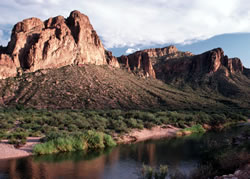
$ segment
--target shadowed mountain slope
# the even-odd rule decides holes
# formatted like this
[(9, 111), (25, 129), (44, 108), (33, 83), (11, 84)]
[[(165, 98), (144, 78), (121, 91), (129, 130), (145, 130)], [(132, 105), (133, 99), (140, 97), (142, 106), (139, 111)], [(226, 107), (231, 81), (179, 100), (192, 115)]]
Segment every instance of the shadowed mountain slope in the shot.
[(4, 80), (0, 80), (0, 101), (2, 106), (10, 106), (23, 105), (27, 107), (41, 108), (62, 109), (135, 109), (163, 109), (178, 110), (185, 109), (189, 110), (224, 109), (247, 109), (249, 105), (247, 98), (245, 100), (229, 99), (217, 94), (213, 93), (194, 92), (194, 91), (187, 92), (179, 90), (170, 86), (159, 80), (152, 78), (143, 78), (121, 69), (114, 68), (109, 66), (84, 65), (83, 67), (73, 66), (68, 66), (57, 69), (40, 70), (33, 73), (28, 73), (15, 78), (9, 78)]

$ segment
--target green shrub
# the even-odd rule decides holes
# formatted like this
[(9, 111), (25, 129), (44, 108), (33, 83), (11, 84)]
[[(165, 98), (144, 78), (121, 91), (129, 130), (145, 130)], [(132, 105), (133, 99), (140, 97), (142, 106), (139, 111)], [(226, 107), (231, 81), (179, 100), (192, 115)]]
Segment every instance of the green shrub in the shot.
[(37, 155), (41, 155), (48, 154), (57, 153), (59, 152), (56, 147), (54, 143), (54, 141), (51, 141), (43, 143), (39, 144), (36, 144), (33, 149), (33, 153)]
[(127, 126), (130, 128), (138, 128), (137, 120), (133, 118), (129, 118), (131, 119), (127, 119), (126, 122)]
[[(106, 147), (112, 147), (116, 145), (116, 144), (112, 138), (112, 137), (106, 134), (104, 134), (100, 132), (90, 131), (85, 132), (87, 133), (82, 134), (76, 133), (69, 136), (53, 134), (50, 134), (50, 136), (47, 136), (45, 140), (47, 142), (39, 144), (38, 144), (34, 147), (33, 152), (35, 154), (40, 154), (38, 155), (47, 154), (62, 152), (66, 152), (82, 150), (93, 150), (102, 149)], [(62, 137), (56, 137), (58, 136), (64, 136)]]
[(70, 151), (68, 152), (74, 151), (73, 144), (73, 139), (72, 137), (68, 137), (66, 138), (58, 138), (53, 140), (54, 144), (58, 151), (63, 152), (65, 152)]
[(110, 135), (104, 134), (104, 145), (107, 147), (112, 147), (116, 145), (115, 141), (114, 141)]
[(151, 122), (145, 122), (144, 125), (145, 128), (150, 129), (155, 126), (155, 124)]
[(89, 130), (84, 136), (85, 141), (86, 140), (88, 145), (88, 149), (92, 150), (95, 149), (101, 149), (105, 147), (104, 145), (103, 134), (103, 133), (93, 131)]
[(24, 132), (17, 132), (13, 133), (7, 137), (9, 143), (12, 144), (16, 145), (17, 146), (23, 145), (27, 142), (27, 138), (28, 134)]
[(193, 133), (204, 133), (205, 131), (205, 129), (201, 126), (203, 125), (197, 124), (199, 125), (195, 125), (189, 128), (184, 129), (181, 131), (191, 131)]
[(30, 135), (32, 137), (38, 137), (42, 136), (42, 133), (39, 131), (34, 131), (36, 132), (31, 132)]
[(115, 131), (120, 133), (127, 132), (128, 131), (128, 127), (126, 123), (124, 121), (120, 120), (111, 120), (110, 123), (110, 128), (115, 130)]

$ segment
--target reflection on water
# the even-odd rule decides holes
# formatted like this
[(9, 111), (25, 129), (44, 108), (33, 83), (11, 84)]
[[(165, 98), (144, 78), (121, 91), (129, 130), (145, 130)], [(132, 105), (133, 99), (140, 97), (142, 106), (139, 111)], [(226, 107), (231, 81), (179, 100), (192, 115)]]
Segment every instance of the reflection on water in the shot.
[(0, 178), (27, 179), (36, 178), (34, 179), (67, 178), (82, 178), (91, 179), (108, 178), (106, 179), (138, 178), (139, 169), (143, 163), (152, 166), (158, 166), (161, 164), (168, 165), (171, 171), (179, 170), (187, 174), (196, 168), (202, 157), (205, 151), (211, 143), (218, 143), (227, 145), (228, 141), (225, 139), (238, 134), (241, 129), (238, 128), (229, 132), (209, 133), (202, 135), (193, 135), (181, 138), (163, 139), (143, 142), (136, 144), (126, 145), (122, 145), (115, 148), (93, 153), (85, 154), (82, 152), (67, 153), (55, 155), (36, 156), (18, 159), (0, 160)]

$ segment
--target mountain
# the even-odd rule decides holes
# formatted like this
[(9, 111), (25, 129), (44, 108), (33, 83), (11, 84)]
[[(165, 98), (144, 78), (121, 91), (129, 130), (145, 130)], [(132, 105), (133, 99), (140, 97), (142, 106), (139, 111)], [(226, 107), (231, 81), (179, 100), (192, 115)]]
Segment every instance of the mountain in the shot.
[(55, 68), (70, 65), (78, 65), (89, 64), (102, 65), (109, 64), (116, 67), (120, 67), (117, 61), (111, 61), (117, 59), (106, 59), (106, 52), (98, 36), (90, 23), (88, 17), (78, 11), (73, 11), (67, 19), (61, 16), (50, 18), (44, 22), (37, 18), (30, 18), (16, 24), (12, 30), (11, 39), (7, 47), (0, 47), (0, 66), (1, 64), (0, 73), (0, 78), (15, 77), (20, 71), (33, 72), (40, 69)]
[(174, 46), (142, 50), (126, 56), (114, 57), (111, 52), (105, 50), (98, 36), (89, 21), (88, 17), (78, 11), (73, 11), (66, 20), (63, 16), (54, 17), (43, 22), (36, 18), (30, 18), (16, 24), (12, 31), (11, 39), (7, 47), (0, 47), (0, 84), (0, 106), (5, 107), (20, 105), (34, 108), (65, 109), (156, 109), (183, 110), (250, 110), (250, 70), (245, 68), (239, 58), (228, 58), (221, 48), (214, 49), (199, 55), (195, 55), (189, 52), (181, 52)]
[(181, 52), (174, 46), (170, 46), (164, 48), (148, 49), (136, 52), (127, 56), (121, 56), (118, 60), (125, 67), (132, 71), (136, 72), (140, 71), (140, 73), (163, 81), (164, 82), (177, 88), (183, 90), (191, 88), (195, 90), (199, 89), (208, 92), (210, 91), (217, 92), (225, 96), (230, 97), (249, 96), (250, 92), (250, 86), (249, 69), (245, 68), (239, 58), (228, 58), (224, 53), (223, 49), (219, 48), (213, 49), (202, 54), (194, 55), (189, 52)]

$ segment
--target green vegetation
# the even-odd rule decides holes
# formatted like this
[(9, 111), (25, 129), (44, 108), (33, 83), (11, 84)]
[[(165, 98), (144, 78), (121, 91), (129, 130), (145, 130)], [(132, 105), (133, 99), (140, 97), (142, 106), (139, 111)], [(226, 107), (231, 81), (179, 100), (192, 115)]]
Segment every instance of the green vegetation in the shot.
[(23, 132), (16, 132), (9, 134), (7, 137), (7, 138), (10, 144), (14, 144), (17, 148), (18, 147), (25, 144), (27, 140), (26, 137), (27, 139), (27, 133)]
[[(190, 130), (193, 132), (203, 132), (201, 125), (206, 124), (213, 126), (215, 126), (227, 123), (233, 123), (247, 120), (247, 117), (240, 113), (224, 112), (212, 112), (208, 113), (195, 111), (191, 112), (187, 111), (153, 111), (144, 111), (134, 110), (124, 111), (118, 110), (96, 111), (74, 110), (54, 110), (52, 111), (46, 110), (28, 109), (18, 108), (0, 109), (0, 139), (9, 139), (11, 143), (20, 144), (24, 144), (27, 136), (39, 136), (41, 137), (46, 136), (47, 140), (61, 137), (67, 135), (71, 135), (74, 133), (84, 133), (89, 130), (93, 130), (111, 135), (111, 136), (115, 133), (122, 134), (126, 133), (135, 128), (141, 129), (144, 128), (150, 128), (156, 125), (165, 125), (170, 124), (184, 129), (184, 130)], [(104, 136), (107, 141), (111, 140), (109, 136)], [(194, 127), (187, 128), (191, 126)]]
[(132, 129), (136, 128), (140, 129), (145, 128), (150, 128), (156, 125), (170, 124), (182, 128), (186, 128), (190, 126), (195, 126), (187, 130), (201, 131), (202, 130), (200, 125), (207, 124), (214, 126), (222, 124), (243, 121), (244, 121), (248, 118), (242, 114), (238, 114), (227, 112), (223, 113), (211, 112), (213, 113), (178, 111), (140, 111), (136, 110), (124, 111), (119, 110), (97, 111), (71, 110), (54, 110), (54, 111), (30, 109), (0, 109), (0, 135), (2, 139), (6, 139), (17, 138), (21, 140), (26, 138), (28, 136), (42, 136), (51, 137), (48, 135), (54, 132), (54, 135), (69, 134), (77, 132), (81, 133), (92, 130), (112, 135), (115, 133), (123, 134), (128, 132)]
[(198, 124), (193, 126), (192, 127), (186, 128), (182, 130), (181, 131), (181, 132), (190, 131), (192, 133), (204, 133), (206, 130), (201, 126), (203, 125)]
[(48, 138), (46, 138), (47, 141), (43, 143), (35, 145), (35, 146), (32, 153), (40, 155), (45, 154), (49, 154), (63, 152), (81, 151), (81, 150), (85, 151), (90, 150), (96, 150), (103, 149), (107, 147), (112, 147), (116, 145), (111, 136), (108, 135), (100, 132), (90, 131), (85, 132), (87, 133), (81, 134), (76, 134), (69, 136), (64, 135), (66, 136), (61, 135), (61, 137), (57, 137), (55, 134), (53, 138), (51, 134)]
[(167, 177), (168, 171), (168, 166), (166, 165), (160, 165), (160, 167), (158, 168), (154, 168), (150, 166), (145, 165), (143, 164), (141, 171), (142, 177), (146, 179), (153, 179), (151, 178), (158, 179), (165, 179), (166, 175)]

